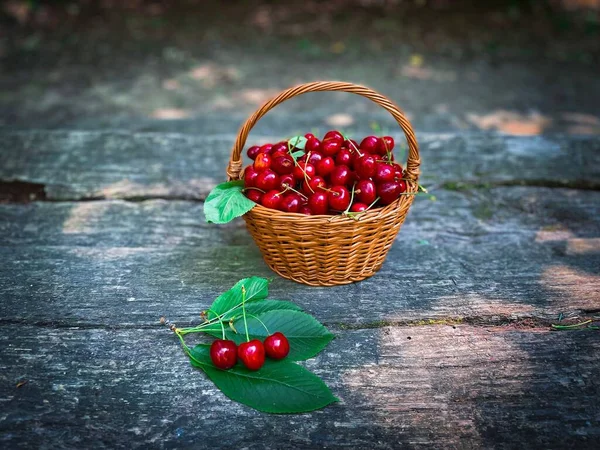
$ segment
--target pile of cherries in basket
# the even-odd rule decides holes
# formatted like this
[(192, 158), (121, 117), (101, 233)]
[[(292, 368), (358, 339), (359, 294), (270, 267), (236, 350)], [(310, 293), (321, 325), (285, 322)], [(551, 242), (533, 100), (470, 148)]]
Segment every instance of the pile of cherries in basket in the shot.
[[(407, 189), (403, 167), (393, 159), (394, 139), (389, 136), (367, 136), (358, 144), (355, 140), (345, 139), (339, 131), (328, 131), (321, 141), (311, 133), (305, 135), (305, 139), (293, 138), (287, 141), (250, 147), (246, 153), (255, 162), (244, 169), (245, 196), (265, 207), (285, 212), (312, 215), (327, 215), (361, 213), (374, 207), (387, 205), (398, 199)], [(304, 148), (300, 149), (293, 145), (301, 140)]]

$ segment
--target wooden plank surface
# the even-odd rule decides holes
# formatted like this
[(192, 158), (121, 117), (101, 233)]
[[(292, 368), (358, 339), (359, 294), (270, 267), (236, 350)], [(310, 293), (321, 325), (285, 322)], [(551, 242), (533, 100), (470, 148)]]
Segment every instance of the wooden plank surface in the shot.
[[(347, 331), (334, 330), (337, 336), (324, 353), (305, 365), (323, 378), (342, 401), (323, 410), (303, 415), (277, 416), (262, 414), (226, 399), (202, 373), (194, 370), (187, 362), (175, 337), (165, 328), (114, 327), (90, 329), (4, 326), (0, 335), (0, 440), (4, 448), (28, 447), (53, 448), (132, 448), (215, 447), (259, 449), (316, 448), (595, 448), (600, 432), (600, 413), (598, 368), (600, 364), (600, 335), (596, 333), (551, 332), (538, 329), (485, 328), (469, 326), (384, 327), (379, 329)], [(28, 382), (17, 389), (18, 382)]]
[(158, 201), (135, 202), (113, 201), (0, 205), (0, 229), (3, 239), (0, 249), (0, 321), (57, 322), (71, 325), (102, 324), (153, 324), (162, 313), (174, 319), (190, 321), (219, 294), (241, 278), (252, 275), (274, 277), (272, 296), (294, 300), (329, 324), (364, 325), (382, 322), (400, 323), (425, 319), (457, 319), (508, 320), (521, 317), (553, 319), (563, 312), (600, 310), (600, 192), (526, 187), (505, 187), (471, 192), (440, 191), (436, 202), (423, 198), (416, 201), (381, 271), (374, 277), (359, 284), (330, 288), (310, 288), (278, 278), (265, 265), (241, 220), (225, 226), (210, 226), (203, 221), (202, 204), (183, 201)]
[[(74, 200), (84, 198), (159, 198), (203, 199), (213, 186), (225, 179), (225, 168), (235, 135), (201, 137), (197, 136), (159, 133), (29, 131), (25, 132), (2, 132), (0, 144), (0, 181), (22, 181), (43, 184), (49, 200)], [(479, 133), (455, 135), (419, 133), (424, 168), (422, 182), (429, 186), (446, 183), (526, 184), (591, 188), (600, 187), (600, 140), (594, 137), (510, 137)], [(278, 139), (274, 137), (256, 136), (257, 141)]]

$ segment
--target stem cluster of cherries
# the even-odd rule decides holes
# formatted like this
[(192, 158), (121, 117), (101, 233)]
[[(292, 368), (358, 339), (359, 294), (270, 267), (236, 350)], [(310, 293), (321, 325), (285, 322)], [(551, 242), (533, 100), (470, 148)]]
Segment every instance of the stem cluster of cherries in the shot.
[[(243, 316), (247, 341), (237, 346), (235, 342), (231, 340), (225, 339), (224, 323), (220, 321), (223, 333), (223, 339), (217, 339), (211, 344), (210, 351), (210, 357), (214, 365), (218, 368), (225, 370), (230, 369), (236, 365), (238, 358), (250, 370), (254, 371), (259, 369), (265, 364), (265, 356), (275, 360), (280, 360), (284, 358), (288, 355), (290, 348), (288, 340), (283, 333), (277, 332), (270, 334), (265, 338), (264, 343), (257, 339), (250, 340), (248, 331), (245, 308), (245, 289), (242, 289), (244, 299), (242, 302)], [(261, 322), (267, 331), (266, 326)], [(255, 319), (260, 320), (256, 316)]]
[(384, 206), (393, 202), (406, 192), (407, 186), (402, 166), (393, 159), (394, 138), (387, 136), (381, 137), (367, 136), (359, 144), (353, 140), (344, 138), (340, 132), (334, 130), (326, 133), (322, 141), (310, 133), (305, 135), (306, 141), (303, 154), (298, 158), (294, 157), (298, 151), (289, 141), (250, 147), (246, 154), (255, 162), (244, 169), (245, 195), (251, 200), (265, 207), (290, 213), (299, 213), (309, 215), (332, 215), (364, 212), (375, 206)]

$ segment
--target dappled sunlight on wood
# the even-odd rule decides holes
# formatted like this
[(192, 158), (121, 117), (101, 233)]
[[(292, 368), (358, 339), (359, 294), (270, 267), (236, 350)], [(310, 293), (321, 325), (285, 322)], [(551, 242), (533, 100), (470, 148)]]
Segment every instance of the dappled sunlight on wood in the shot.
[(191, 112), (187, 109), (171, 108), (160, 108), (153, 111), (151, 115), (152, 118), (163, 120), (176, 120), (183, 119), (187, 118), (191, 116)]
[(580, 309), (593, 310), (600, 309), (600, 294), (598, 288), (600, 285), (600, 275), (598, 270), (593, 274), (571, 267), (564, 265), (553, 265), (545, 268), (542, 273), (540, 279), (540, 283), (542, 287), (550, 291), (554, 291), (561, 294), (560, 298), (552, 303), (557, 307), (567, 310)]
[(72, 208), (69, 215), (64, 222), (62, 230), (64, 234), (88, 233), (93, 231), (95, 223), (104, 213), (105, 209), (93, 202), (80, 202)]
[(560, 241), (562, 241), (576, 237), (570, 230), (562, 228), (556, 229), (541, 229), (536, 232), (535, 242)]
[[(600, 254), (600, 238), (578, 238), (574, 239), (568, 239), (567, 244), (566, 255), (571, 255)], [(600, 291), (599, 294), (600, 297)]]
[(485, 130), (493, 130), (512, 135), (519, 135), (524, 136), (541, 134), (548, 127), (552, 124), (552, 119), (537, 112), (532, 112), (528, 114), (524, 114), (512, 111), (502, 110), (497, 110), (487, 114), (475, 114), (473, 113), (467, 114), (467, 120), (479, 128)]
[(325, 119), (326, 124), (332, 127), (347, 127), (353, 125), (355, 121), (353, 116), (349, 114), (343, 113), (338, 114), (334, 114), (329, 116)]
[(231, 83), (240, 79), (241, 75), (238, 69), (233, 66), (222, 66), (215, 63), (205, 63), (194, 68), (189, 72), (189, 76), (193, 79), (202, 82), (203, 87), (208, 88), (212, 88), (222, 83)]

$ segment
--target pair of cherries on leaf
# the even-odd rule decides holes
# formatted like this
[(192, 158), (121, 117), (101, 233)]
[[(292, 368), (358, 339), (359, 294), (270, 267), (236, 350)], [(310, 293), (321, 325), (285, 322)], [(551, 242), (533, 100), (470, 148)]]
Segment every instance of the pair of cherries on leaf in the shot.
[(277, 332), (268, 336), (264, 341), (264, 343), (257, 339), (250, 340), (237, 346), (234, 341), (225, 339), (218, 339), (213, 342), (210, 348), (210, 356), (213, 363), (218, 369), (228, 370), (235, 366), (238, 358), (250, 370), (258, 370), (264, 365), (265, 359), (265, 355), (274, 360), (280, 360), (284, 358), (288, 355), (290, 349), (288, 340), (283, 333)]

